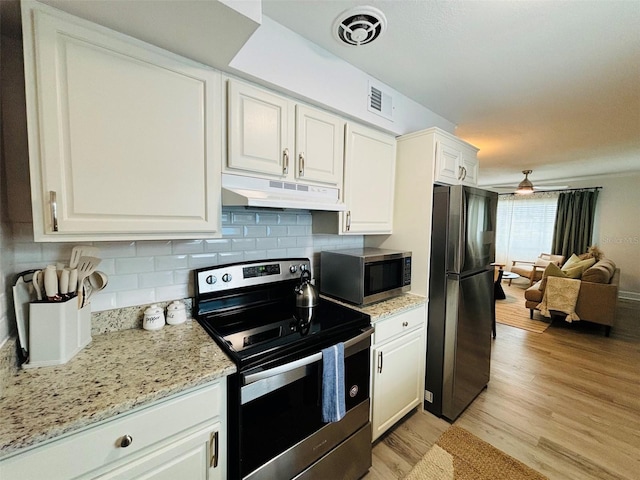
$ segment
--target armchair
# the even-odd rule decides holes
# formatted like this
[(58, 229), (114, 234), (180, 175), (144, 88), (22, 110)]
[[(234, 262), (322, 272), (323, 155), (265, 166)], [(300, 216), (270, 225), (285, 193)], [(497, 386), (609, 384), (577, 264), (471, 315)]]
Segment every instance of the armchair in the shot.
[[(554, 263), (560, 267), (566, 258), (562, 255), (555, 255), (543, 253), (534, 261), (525, 261), (513, 260), (510, 270), (512, 272), (529, 279), (529, 287), (535, 282), (541, 279), (545, 269), (549, 263)], [(509, 279), (509, 285), (511, 285), (511, 279)]]

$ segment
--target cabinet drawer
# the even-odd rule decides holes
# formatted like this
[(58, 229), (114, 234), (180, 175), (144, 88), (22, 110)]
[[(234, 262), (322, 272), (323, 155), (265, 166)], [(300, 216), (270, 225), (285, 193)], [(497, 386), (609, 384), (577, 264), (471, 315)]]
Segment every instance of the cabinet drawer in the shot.
[[(28, 478), (71, 479), (109, 464), (133, 457), (138, 453), (159, 442), (217, 417), (221, 413), (224, 390), (220, 383), (212, 385), (124, 415), (54, 441), (24, 453), (0, 462), (0, 478)], [(131, 437), (131, 443), (126, 447), (120, 446), (125, 436)]]
[(399, 334), (407, 332), (424, 325), (425, 321), (425, 307), (421, 306), (409, 311), (375, 322), (375, 330), (373, 338), (373, 343), (378, 344), (387, 340)]

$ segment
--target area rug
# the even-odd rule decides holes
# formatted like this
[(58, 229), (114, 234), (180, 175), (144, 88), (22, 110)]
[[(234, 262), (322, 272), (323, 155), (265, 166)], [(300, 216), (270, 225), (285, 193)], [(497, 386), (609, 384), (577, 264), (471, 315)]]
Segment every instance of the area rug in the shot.
[(518, 328), (537, 333), (542, 333), (550, 326), (550, 319), (540, 320), (533, 320), (529, 318), (530, 311), (525, 307), (524, 290), (516, 285), (512, 286), (502, 285), (506, 298), (502, 300), (496, 300), (495, 304), (496, 312), (496, 322)]
[(404, 480), (543, 480), (548, 478), (538, 472), (480, 439), (469, 432), (459, 427), (451, 426), (440, 436), (436, 443), (415, 466)]

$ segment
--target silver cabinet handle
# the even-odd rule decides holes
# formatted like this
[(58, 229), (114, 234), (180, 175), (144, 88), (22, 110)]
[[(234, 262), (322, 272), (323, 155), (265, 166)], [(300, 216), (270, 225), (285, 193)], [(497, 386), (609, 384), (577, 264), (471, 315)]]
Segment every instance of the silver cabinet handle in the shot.
[(463, 167), (459, 166), (458, 169), (459, 169), (458, 180), (462, 180), (463, 178)]
[(211, 433), (210, 438), (210, 464), (209, 462), (210, 467), (216, 468), (218, 466), (219, 456), (219, 435), (218, 431), (216, 431)]
[(57, 195), (55, 191), (50, 191), (50, 202), (52, 222), (52, 229), (55, 233), (56, 232), (58, 231), (58, 227), (57, 204)]
[(298, 161), (299, 169), (299, 176), (302, 177), (304, 176), (304, 169), (305, 165), (304, 152), (301, 152), (299, 155), (299, 163)]
[(283, 152), (283, 174), (288, 174), (289, 162), (289, 152), (288, 148), (285, 148)]
[(348, 211), (346, 213), (346, 231), (348, 231), (350, 230), (351, 222), (351, 213), (352, 212)]
[(125, 448), (131, 445), (133, 441), (133, 438), (129, 435), (125, 435), (120, 439), (119, 446), (119, 447), (124, 448)]
[(378, 373), (382, 373), (383, 365), (383, 352), (379, 352), (378, 355)]
[(466, 167), (462, 167), (463, 177), (462, 175), (462, 180), (465, 180), (467, 175), (467, 172)]

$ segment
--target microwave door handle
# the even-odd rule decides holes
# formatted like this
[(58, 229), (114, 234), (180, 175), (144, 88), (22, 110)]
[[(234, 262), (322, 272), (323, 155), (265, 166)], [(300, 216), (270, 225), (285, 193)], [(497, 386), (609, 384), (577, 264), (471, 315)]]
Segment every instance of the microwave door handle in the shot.
[[(316, 362), (322, 360), (322, 352), (317, 352), (317, 353), (289, 363), (266, 370), (243, 376), (243, 385), (248, 385), (263, 379), (283, 374), (306, 366)], [(345, 350), (367, 338), (373, 334), (374, 327), (369, 326), (362, 330), (362, 333), (350, 339), (344, 343)]]

